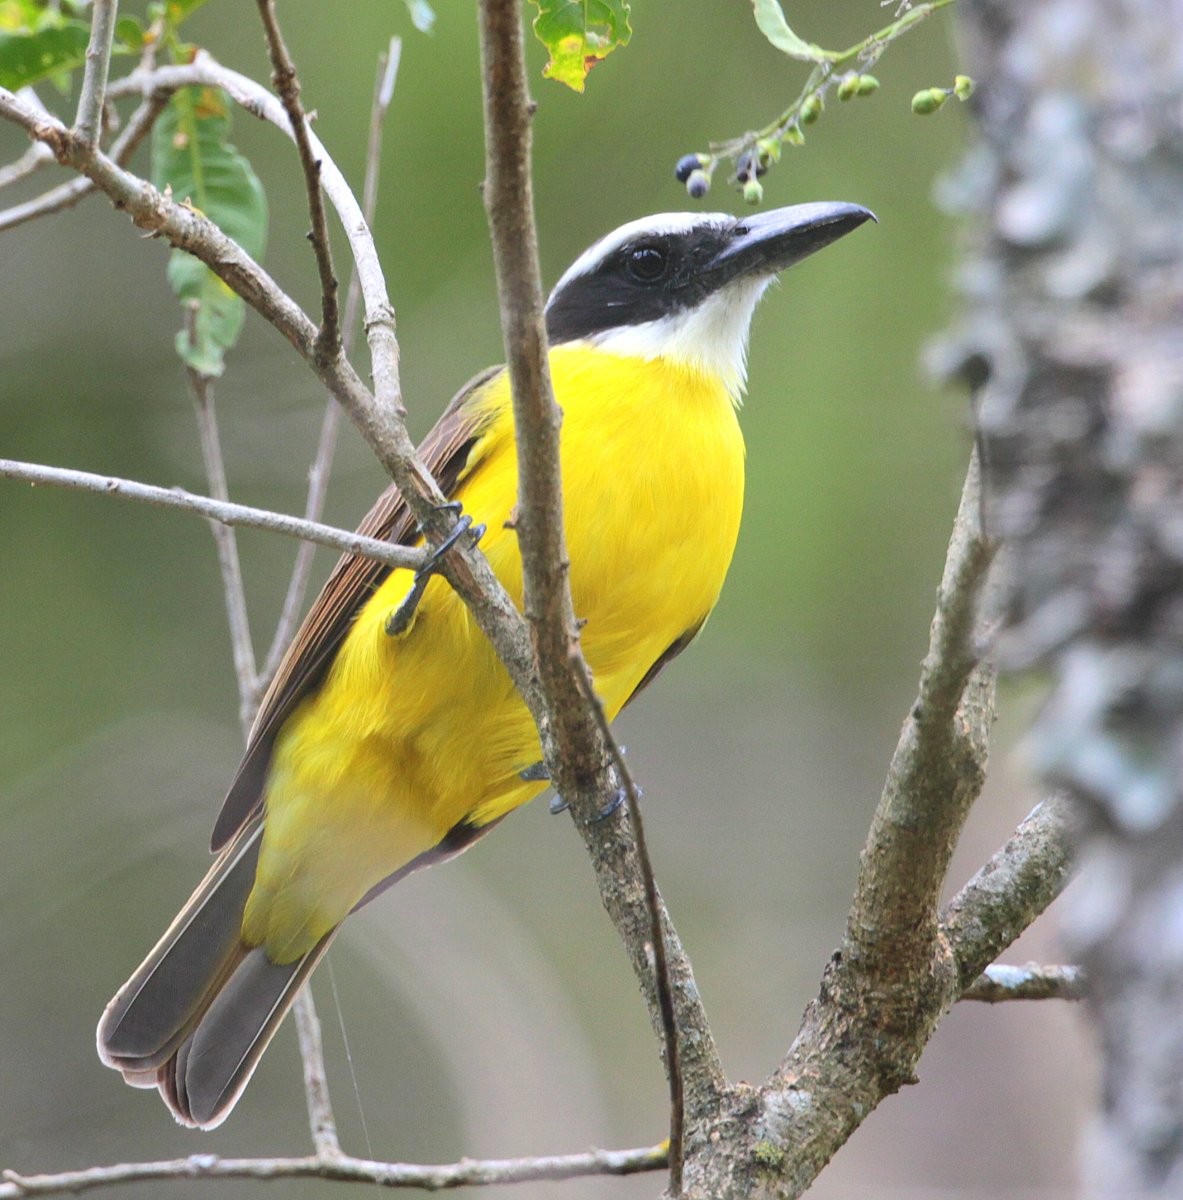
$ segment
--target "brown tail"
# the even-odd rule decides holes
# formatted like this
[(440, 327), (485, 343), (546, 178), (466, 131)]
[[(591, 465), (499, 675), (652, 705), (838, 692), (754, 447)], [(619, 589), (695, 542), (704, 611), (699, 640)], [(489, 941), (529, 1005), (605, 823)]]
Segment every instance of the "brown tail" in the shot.
[(260, 818), (247, 823), (221, 854), (157, 945), (107, 1006), (96, 1030), (99, 1056), (105, 1064), (119, 1070), (131, 1086), (157, 1088), (180, 1124), (209, 1130), (220, 1124), (233, 1108), (304, 980), (322, 957), (332, 939), (332, 931), (309, 953), (291, 964), (274, 965), (261, 948), (247, 947), (241, 940), (243, 910), (255, 876), (261, 830)]

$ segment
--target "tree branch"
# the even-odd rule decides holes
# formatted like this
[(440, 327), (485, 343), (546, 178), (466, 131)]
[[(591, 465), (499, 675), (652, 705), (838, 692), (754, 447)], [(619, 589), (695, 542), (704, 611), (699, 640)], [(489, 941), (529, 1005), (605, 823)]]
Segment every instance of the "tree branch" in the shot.
[(957, 965), (959, 989), (964, 993), (995, 958), (1061, 893), (1071, 874), (1071, 809), (1066, 797), (1056, 794), (1038, 804), (1006, 843), (947, 904), (941, 916), (942, 934), (951, 946)]
[[(214, 539), (222, 579), (233, 659), (239, 694), (239, 716), (244, 736), (248, 736), (258, 704), (258, 677), (237, 543), (233, 527), (220, 521), (211, 521), (210, 526)], [(228, 489), (211, 379), (190, 367), (186, 374), (199, 432), (201, 450), (210, 492), (214, 501), (228, 503)]]
[[(546, 762), (554, 785), (569, 805), (590, 852), (603, 900), (626, 945), (649, 1002), (651, 1017), (660, 1036), (672, 1035), (674, 1025), (663, 1015), (662, 993), (679, 996), (677, 1029), (697, 1048), (682, 1071), (673, 1036), (666, 1054), (672, 1094), (671, 1192), (681, 1191), (681, 1079), (692, 1074), (697, 1109), (715, 1106), (724, 1079), (688, 961), (675, 937), (658, 953), (663, 931), (672, 932), (667, 914), (649, 904), (659, 899), (634, 837), (601, 816), (620, 786), (607, 731), (601, 729), (585, 694), (592, 691), (571, 600), (564, 533), (560, 459), (561, 412), (554, 399), (549, 372), (533, 206), (530, 154), (533, 106), (527, 91), (520, 0), (481, 0), (480, 23), (486, 142), (485, 202), (492, 240), (504, 341), (513, 396), (519, 479), (516, 526), (523, 566), (524, 600), (544, 702), (540, 730)], [(667, 967), (683, 986), (678, 991), (669, 978), (656, 982), (653, 967)], [(630, 789), (630, 810), (635, 810), (636, 792)], [(653, 965), (646, 946), (655, 948)]]
[(960, 999), (995, 1003), (1014, 1000), (1043, 1000), (1048, 999), (1081, 1000), (1085, 997), (1087, 985), (1083, 972), (1078, 966), (1029, 964), (1022, 966), (992, 964), (969, 986)]
[(302, 539), (345, 553), (357, 554), (396, 568), (418, 569), (425, 557), (422, 550), (393, 544), (298, 518), (193, 494), (179, 488), (164, 488), (115, 477), (0, 458), (0, 477), (28, 482), (36, 486), (46, 486), (90, 492), (157, 507), (175, 509), (228, 525), (256, 529)]
[(338, 284), (334, 270), (320, 182), (321, 164), (313, 153), (308, 125), (300, 99), (301, 88), (297, 72), (283, 37), (274, 8), (274, 0), (257, 0), (273, 70), (272, 79), (288, 117), (290, 128), (297, 148), (305, 181), (311, 225), (310, 237), (320, 278), (322, 301), (322, 321), (318, 337), (319, 352), (327, 359), (332, 359), (341, 351), (340, 330), (337, 296)]
[[(0, 211), (0, 233), (32, 220), (58, 212), (71, 207), (82, 199), (98, 190), (97, 185), (87, 177), (77, 177), (53, 188), (28, 201)], [(121, 133), (112, 144), (109, 155), (118, 165), (126, 165), (148, 132), (166, 104), (166, 96), (148, 98), (134, 112)], [(31, 150), (42, 150), (48, 161), (54, 161), (54, 154), (45, 142), (35, 142)]]
[(23, 1200), (27, 1197), (80, 1192), (127, 1183), (158, 1180), (242, 1179), (269, 1180), (309, 1178), (401, 1188), (439, 1190), (470, 1186), (567, 1179), (601, 1175), (627, 1175), (661, 1169), (667, 1164), (664, 1144), (647, 1148), (513, 1159), (467, 1159), (446, 1166), (378, 1162), (349, 1156), (288, 1158), (223, 1158), (207, 1153), (174, 1160), (113, 1165), (60, 1173), (25, 1176), (10, 1170), (0, 1172), (0, 1200)]
[[(363, 214), (367, 225), (372, 227), (376, 206), (384, 123), (393, 95), (401, 53), (401, 39), (392, 36), (387, 51), (380, 55), (368, 137), (365, 180), (363, 187)], [(270, 682), (297, 627), (311, 573), (314, 551), (312, 543), (302, 543), (298, 550), (279, 619), (260, 677), (260, 687), (265, 688)], [(341, 407), (330, 397), (325, 409), (317, 450), (309, 474), (309, 484), (304, 516), (306, 520), (319, 521), (327, 495), (330, 467), (338, 436)], [(342, 338), (343, 351), (347, 357), (351, 352), (361, 288), (356, 265), (352, 269), (346, 300)]]
[(903, 727), (865, 847), (843, 944), (825, 968), (818, 996), (808, 1007), (795, 1040), (778, 1069), (760, 1089), (737, 1087), (704, 1132), (706, 1141), (727, 1139), (728, 1152), (693, 1156), (687, 1162), (687, 1195), (704, 1198), (725, 1195), (796, 1197), (807, 1188), (838, 1149), (884, 1097), (910, 1081), (926, 1042), (961, 992), (954, 955), (938, 923), (938, 900), (955, 840), (983, 779), (988, 735), (993, 716), (993, 670), (980, 661), (973, 627), (992, 552), (980, 526), (980, 480), (976, 456), (971, 460), (952, 533), (917, 698)]
[(117, 0), (94, 0), (90, 41), (86, 50), (84, 71), (73, 133), (82, 146), (96, 147), (102, 131), (102, 118), (117, 11)]

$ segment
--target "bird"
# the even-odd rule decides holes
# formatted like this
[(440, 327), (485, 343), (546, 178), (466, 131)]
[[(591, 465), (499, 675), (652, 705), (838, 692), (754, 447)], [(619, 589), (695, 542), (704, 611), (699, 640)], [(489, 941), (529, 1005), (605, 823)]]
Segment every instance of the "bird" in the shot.
[[(442, 575), (389, 567), (348, 553), (336, 564), (268, 687), (212, 833), (213, 865), (160, 939), (105, 1009), (96, 1031), (99, 1057), (135, 1087), (156, 1088), (179, 1124), (211, 1130), (228, 1117), (299, 990), (349, 914), (411, 872), (457, 855), (548, 786), (537, 730), (493, 649)], [(738, 422), (752, 315), (766, 288), (782, 271), (874, 218), (866, 208), (846, 202), (813, 202), (737, 217), (721, 213), (665, 213), (633, 220), (598, 240), (561, 275), (545, 306), (550, 374), (562, 416), (560, 449), (570, 586), (585, 656), (607, 718), (612, 719), (699, 633), (720, 594), (736, 544), (744, 494), (744, 445)], [(480, 545), (494, 572), (520, 607), (523, 575), (514, 524), (518, 477), (510, 384), (505, 367), (481, 372), (457, 393), (419, 449), (449, 501), (485, 529)], [(423, 545), (422, 533), (393, 484), (363, 519), (358, 532), (400, 544)]]

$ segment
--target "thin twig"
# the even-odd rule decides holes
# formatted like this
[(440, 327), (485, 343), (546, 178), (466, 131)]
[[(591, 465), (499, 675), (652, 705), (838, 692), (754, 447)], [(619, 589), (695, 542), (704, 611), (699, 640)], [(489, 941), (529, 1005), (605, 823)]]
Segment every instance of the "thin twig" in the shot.
[(1087, 983), (1083, 972), (1079, 966), (1029, 963), (1023, 966), (992, 964), (978, 977), (962, 995), (961, 999), (993, 1003), (1017, 1000), (1034, 1000), (1057, 999), (1077, 1001), (1085, 998)]
[(42, 143), (33, 143), (14, 161), (0, 168), (0, 189), (18, 182), (28, 177), (54, 161), (54, 156), (47, 146)]
[[(210, 526), (214, 539), (222, 579), (235, 673), (238, 684), (240, 721), (245, 738), (249, 733), (257, 706), (259, 693), (256, 665), (240, 561), (234, 528), (224, 523), (211, 519)], [(227, 481), (214, 401), (212, 379), (189, 366), (186, 374), (200, 436), (201, 452), (212, 499), (225, 503), (229, 498)], [(192, 309), (186, 323), (192, 325)]]
[(84, 71), (73, 133), (82, 146), (97, 147), (103, 124), (103, 111), (117, 12), (117, 0), (94, 0), (90, 40), (86, 51)]
[[(376, 206), (384, 122), (392, 99), (401, 53), (401, 39), (392, 36), (388, 51), (380, 55), (374, 98), (372, 106), (363, 192), (363, 214), (368, 225), (372, 225)], [(298, 550), (279, 619), (259, 680), (260, 688), (265, 688), (271, 681), (294, 633), (302, 610), (313, 564), (315, 547), (309, 543), (302, 543)], [(327, 494), (330, 469), (339, 431), (341, 412), (340, 406), (331, 396), (326, 405), (317, 449), (309, 474), (309, 486), (304, 515), (307, 520), (320, 521)], [(347, 293), (342, 339), (344, 355), (351, 355), (361, 291), (358, 271), (354, 265)]]
[(168, 1180), (228, 1179), (278, 1180), (309, 1178), (403, 1188), (438, 1190), (470, 1186), (567, 1179), (602, 1175), (627, 1175), (662, 1169), (667, 1161), (664, 1144), (651, 1147), (616, 1151), (595, 1150), (579, 1154), (491, 1160), (467, 1159), (453, 1164), (423, 1165), (372, 1161), (351, 1156), (283, 1158), (221, 1158), (210, 1153), (175, 1160), (120, 1164), (55, 1174), (23, 1175), (11, 1170), (0, 1172), (0, 1200), (22, 1200), (26, 1197), (78, 1192), (133, 1182)]
[(317, 1156), (323, 1160), (340, 1158), (342, 1154), (326, 1076), (320, 1024), (309, 984), (300, 989), (293, 1007), (293, 1011), (303, 1069), (304, 1088), (312, 1137)]
[(311, 225), (310, 238), (317, 264), (322, 296), (322, 320), (317, 340), (319, 351), (328, 359), (334, 359), (341, 350), (338, 302), (338, 284), (334, 270), (321, 187), (321, 162), (313, 153), (307, 122), (300, 99), (301, 88), (296, 68), (285, 43), (272, 0), (257, 0), (273, 70), (273, 82), (289, 119), (304, 175)]
[(423, 550), (394, 544), (299, 518), (242, 505), (222, 502), (177, 488), (163, 488), (125, 479), (13, 460), (0, 459), (0, 477), (42, 485), (101, 494), (152, 506), (178, 510), (233, 526), (256, 529), (311, 541), (341, 552), (359, 555), (396, 568), (418, 569), (424, 561)]
[(670, 1099), (669, 1170), (671, 1195), (676, 1196), (682, 1191), (682, 1168), (684, 1153), (684, 1096), (680, 1044), (670, 971), (662, 922), (662, 905), (648, 851), (640, 805), (641, 794), (622, 751), (612, 733), (586, 664), (581, 664), (580, 678), (586, 700), (592, 711), (607, 745), (620, 781), (636, 846), (636, 851), (650, 922), (654, 983), (659, 1003)]

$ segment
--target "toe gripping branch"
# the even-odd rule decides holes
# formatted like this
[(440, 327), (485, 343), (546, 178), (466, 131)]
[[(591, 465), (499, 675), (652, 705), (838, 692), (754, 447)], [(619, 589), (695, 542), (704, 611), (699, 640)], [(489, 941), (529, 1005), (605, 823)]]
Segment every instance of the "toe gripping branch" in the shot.
[(422, 565), (415, 573), (411, 587), (406, 596), (387, 618), (384, 631), (388, 636), (396, 637), (407, 632), (412, 622), (429, 580), (439, 569), (443, 558), (449, 550), (453, 548), (464, 534), (471, 531), (472, 544), (476, 544), (486, 531), (485, 524), (473, 525), (471, 515), (460, 515), (462, 506), (460, 502), (454, 501), (437, 506), (437, 511), (454, 513), (458, 518), (451, 529), (439, 544), (430, 551)]

